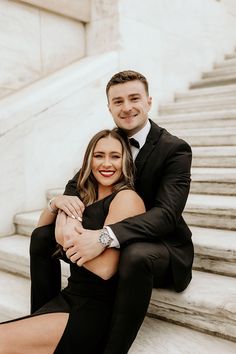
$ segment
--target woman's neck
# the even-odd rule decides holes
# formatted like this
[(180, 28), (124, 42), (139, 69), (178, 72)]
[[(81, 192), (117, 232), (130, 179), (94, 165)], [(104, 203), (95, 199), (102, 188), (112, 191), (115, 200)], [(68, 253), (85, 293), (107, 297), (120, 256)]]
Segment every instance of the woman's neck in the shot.
[(99, 186), (98, 189), (98, 200), (104, 199), (106, 197), (112, 193), (112, 186)]

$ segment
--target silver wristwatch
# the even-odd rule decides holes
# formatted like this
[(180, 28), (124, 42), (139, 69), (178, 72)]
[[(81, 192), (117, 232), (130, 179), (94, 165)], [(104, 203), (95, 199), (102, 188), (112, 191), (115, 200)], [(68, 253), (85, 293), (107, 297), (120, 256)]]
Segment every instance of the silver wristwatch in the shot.
[(109, 234), (109, 233), (106, 228), (103, 228), (101, 231), (101, 233), (99, 237), (99, 243), (101, 243), (104, 248), (105, 248), (109, 247), (112, 241), (112, 239)]

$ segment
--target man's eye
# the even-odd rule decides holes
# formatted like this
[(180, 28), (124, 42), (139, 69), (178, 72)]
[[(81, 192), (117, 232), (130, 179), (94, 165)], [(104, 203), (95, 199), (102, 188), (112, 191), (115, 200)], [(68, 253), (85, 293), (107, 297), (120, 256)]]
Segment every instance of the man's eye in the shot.
[(121, 101), (115, 101), (114, 103), (115, 105), (119, 105), (123, 102)]
[(131, 101), (136, 101), (140, 98), (137, 97), (135, 97), (131, 99), (133, 100)]

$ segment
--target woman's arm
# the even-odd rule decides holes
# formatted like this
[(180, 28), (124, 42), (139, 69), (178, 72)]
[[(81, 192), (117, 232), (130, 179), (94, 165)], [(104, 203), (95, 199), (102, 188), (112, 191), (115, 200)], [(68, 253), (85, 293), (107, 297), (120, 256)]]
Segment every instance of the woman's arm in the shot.
[[(145, 209), (144, 203), (137, 193), (131, 190), (123, 190), (118, 193), (113, 200), (110, 205), (109, 211), (105, 221), (105, 225), (115, 223), (129, 217), (144, 213)], [(119, 250), (114, 248), (107, 248), (102, 254), (95, 258), (83, 264), (83, 266), (90, 271), (99, 276), (103, 279), (107, 280), (113, 276), (116, 272), (118, 268), (119, 258)]]
[(51, 201), (51, 211), (47, 208), (45, 208), (41, 214), (38, 222), (37, 227), (44, 226), (53, 223), (55, 220), (57, 215), (57, 211), (60, 210), (64, 211), (67, 215), (71, 217), (76, 219), (80, 219), (82, 215), (84, 209), (84, 205), (80, 199), (76, 196), (60, 195), (55, 196)]

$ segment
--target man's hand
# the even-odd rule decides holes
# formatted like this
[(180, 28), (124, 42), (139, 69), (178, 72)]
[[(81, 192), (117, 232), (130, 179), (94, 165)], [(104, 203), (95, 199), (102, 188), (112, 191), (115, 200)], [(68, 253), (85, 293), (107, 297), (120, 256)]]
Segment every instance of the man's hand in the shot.
[(91, 230), (85, 229), (81, 226), (76, 226), (75, 231), (79, 233), (79, 236), (71, 236), (69, 239), (65, 240), (64, 247), (65, 252), (66, 250), (66, 255), (73, 263), (77, 263), (78, 266), (82, 266), (86, 262), (100, 255), (104, 251), (104, 247), (99, 243), (99, 237), (101, 233), (101, 230)]

